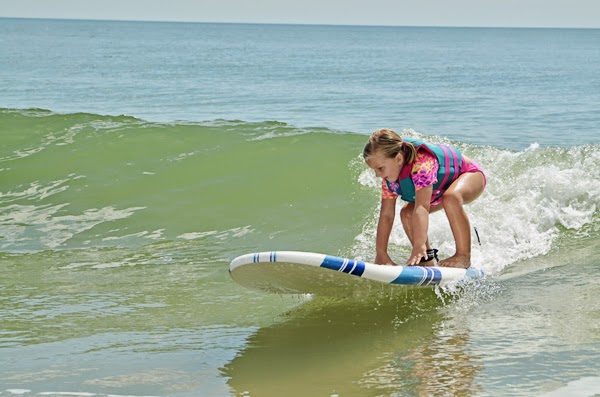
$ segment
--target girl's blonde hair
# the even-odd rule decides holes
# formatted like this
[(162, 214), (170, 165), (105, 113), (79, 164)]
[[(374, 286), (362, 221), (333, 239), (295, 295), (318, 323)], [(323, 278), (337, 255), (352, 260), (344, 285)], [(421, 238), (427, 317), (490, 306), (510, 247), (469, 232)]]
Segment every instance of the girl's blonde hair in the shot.
[(388, 158), (395, 158), (401, 151), (404, 156), (405, 165), (411, 163), (416, 159), (416, 148), (412, 143), (404, 141), (402, 139), (394, 130), (383, 128), (373, 132), (363, 150), (363, 158), (366, 160), (372, 155), (380, 151)]

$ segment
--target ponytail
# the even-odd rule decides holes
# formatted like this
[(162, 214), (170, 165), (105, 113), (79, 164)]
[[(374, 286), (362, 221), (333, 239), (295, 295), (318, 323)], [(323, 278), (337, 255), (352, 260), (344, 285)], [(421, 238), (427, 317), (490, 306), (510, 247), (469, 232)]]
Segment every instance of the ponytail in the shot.
[(416, 158), (417, 152), (416, 148), (411, 142), (403, 141), (401, 145), (401, 150), (404, 155), (404, 159), (405, 159), (404, 163), (407, 164), (413, 163)]
[(363, 157), (366, 161), (370, 156), (379, 151), (383, 153), (386, 158), (395, 158), (400, 152), (404, 155), (404, 164), (412, 163), (416, 157), (416, 148), (412, 143), (405, 141), (394, 131), (390, 129), (384, 128), (373, 132), (363, 150)]

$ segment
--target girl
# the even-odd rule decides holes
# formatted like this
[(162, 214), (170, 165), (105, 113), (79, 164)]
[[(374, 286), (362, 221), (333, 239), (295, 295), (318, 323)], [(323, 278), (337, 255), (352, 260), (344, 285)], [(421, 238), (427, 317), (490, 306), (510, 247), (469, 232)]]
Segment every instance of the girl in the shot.
[(455, 149), (449, 146), (429, 144), (415, 139), (403, 139), (391, 129), (380, 129), (372, 134), (363, 151), (363, 156), (368, 166), (374, 170), (377, 176), (382, 178), (382, 194), (381, 207), (377, 230), (375, 264), (394, 264), (388, 253), (388, 243), (394, 220), (396, 199), (399, 195), (406, 203), (399, 213), (404, 230), (412, 245), (412, 251), (406, 264), (432, 266), (437, 264), (437, 250), (432, 249), (427, 238), (429, 214), (443, 208), (449, 221), (456, 245), (456, 254), (440, 262), (441, 266), (468, 268), (470, 264), (471, 240), (469, 219), (462, 206), (474, 200), (483, 192), (486, 182), (485, 175), (478, 165)]

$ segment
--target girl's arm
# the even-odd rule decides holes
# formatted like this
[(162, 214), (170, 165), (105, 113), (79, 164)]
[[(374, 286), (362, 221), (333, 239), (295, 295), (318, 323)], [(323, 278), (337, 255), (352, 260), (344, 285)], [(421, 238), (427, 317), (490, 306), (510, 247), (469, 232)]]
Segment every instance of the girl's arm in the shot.
[(416, 193), (414, 210), (412, 218), (413, 242), (413, 246), (411, 254), (407, 262), (408, 265), (415, 265), (419, 263), (422, 258), (427, 258), (427, 250), (426, 246), (427, 238), (430, 204), (433, 190), (431, 185), (417, 190)]
[(376, 254), (375, 263), (380, 264), (395, 264), (388, 254), (388, 244), (395, 216), (395, 212), (396, 198), (393, 199), (382, 199), (379, 219), (377, 228), (376, 245)]

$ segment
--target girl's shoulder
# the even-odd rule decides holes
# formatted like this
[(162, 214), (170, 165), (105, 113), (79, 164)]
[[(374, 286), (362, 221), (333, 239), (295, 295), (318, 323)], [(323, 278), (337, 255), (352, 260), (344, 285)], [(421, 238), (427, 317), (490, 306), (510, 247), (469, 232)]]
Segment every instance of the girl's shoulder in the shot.
[(423, 147), (419, 147), (416, 152), (416, 156), (414, 161), (415, 163), (420, 162), (429, 162), (433, 161), (437, 162), (437, 157), (429, 150)]
[(434, 173), (437, 172), (437, 168), (439, 167), (438, 161), (435, 155), (434, 155), (427, 150), (418, 150), (414, 161), (412, 165), (412, 174)]

